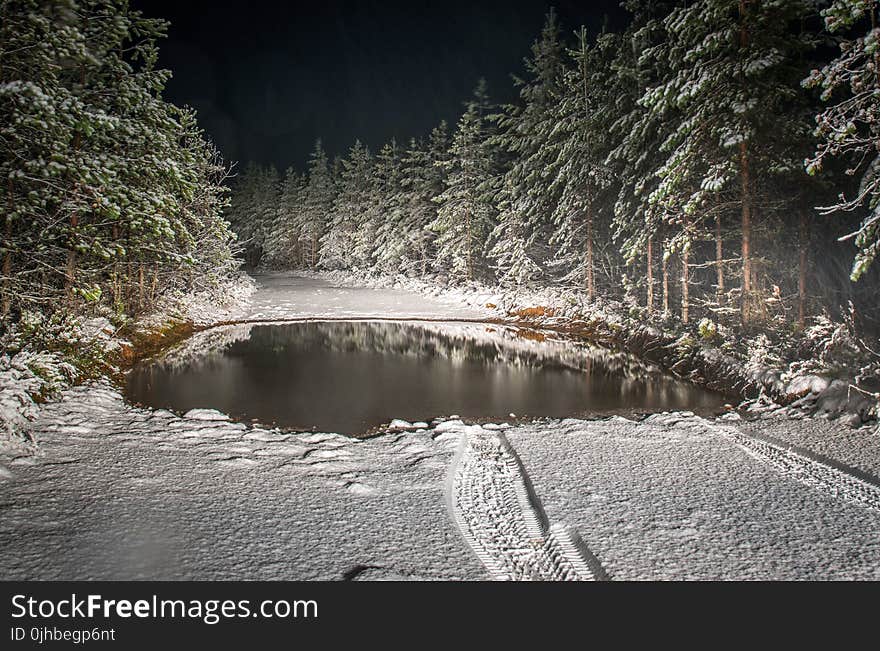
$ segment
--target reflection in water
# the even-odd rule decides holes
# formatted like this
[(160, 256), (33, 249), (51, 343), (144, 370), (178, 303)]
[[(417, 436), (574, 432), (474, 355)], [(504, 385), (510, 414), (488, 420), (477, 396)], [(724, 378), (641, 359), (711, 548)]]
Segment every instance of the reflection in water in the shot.
[(230, 327), (196, 336), (187, 345), (159, 362), (138, 366), (128, 377), (128, 396), (139, 403), (183, 411), (193, 408), (214, 408), (236, 417), (292, 428), (357, 433), (397, 418), (420, 421), (440, 415), (458, 414), (466, 418), (505, 419), (511, 412), (521, 416), (578, 416), (592, 414), (686, 409), (707, 412), (720, 407), (721, 397), (658, 373), (627, 356), (595, 348), (537, 341), (517, 336), (517, 329), (467, 325), (342, 322)]

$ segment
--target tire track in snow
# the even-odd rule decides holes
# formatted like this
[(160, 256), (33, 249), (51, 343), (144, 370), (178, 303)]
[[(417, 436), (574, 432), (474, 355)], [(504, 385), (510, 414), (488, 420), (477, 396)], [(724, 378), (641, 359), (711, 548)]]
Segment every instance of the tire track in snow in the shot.
[(747, 434), (735, 429), (731, 433), (734, 440), (747, 454), (776, 467), (785, 474), (817, 489), (830, 493), (836, 497), (864, 505), (880, 512), (880, 480), (866, 473), (823, 456), (763, 434)]
[(559, 524), (551, 526), (521, 462), (510, 444), (501, 432), (486, 430), (478, 426), (466, 426), (462, 434), (459, 447), (450, 469), (448, 497), (451, 514), (464, 537), (488, 570), (492, 578), (498, 580), (604, 580), (608, 578), (600, 563), (583, 542), (575, 529)]

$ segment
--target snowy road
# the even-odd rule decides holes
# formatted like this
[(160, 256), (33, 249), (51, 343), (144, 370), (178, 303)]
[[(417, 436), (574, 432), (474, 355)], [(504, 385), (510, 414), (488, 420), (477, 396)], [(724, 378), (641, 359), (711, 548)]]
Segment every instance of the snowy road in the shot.
[[(690, 416), (667, 414), (653, 416), (637, 424), (618, 418), (601, 421), (555, 421), (507, 430), (506, 436), (517, 451), (551, 521), (563, 521), (576, 528), (612, 579), (811, 579), (880, 579), (880, 488), (831, 467), (790, 453), (784, 463), (777, 463), (784, 452), (768, 453), (735, 427)], [(828, 427), (827, 436), (834, 436), (834, 428)]]
[(379, 290), (360, 287), (342, 287), (318, 278), (297, 276), (286, 273), (274, 273), (255, 276), (259, 289), (248, 306), (229, 318), (238, 320), (316, 318), (365, 318), (376, 317), (430, 319), (479, 319), (497, 316), (487, 309), (483, 310), (470, 307), (456, 301), (439, 297), (427, 297), (410, 291), (387, 289)]
[[(62, 400), (43, 407), (32, 431), (40, 445), (36, 456), (0, 456), (0, 575), (5, 579), (628, 579), (880, 579), (880, 490), (875, 478), (880, 467), (880, 446), (869, 430), (847, 430), (823, 421), (791, 421), (783, 418), (745, 423), (710, 421), (687, 415), (658, 415), (641, 422), (624, 420), (547, 420), (511, 427), (469, 426), (453, 419), (417, 432), (396, 432), (362, 442), (335, 434), (290, 434), (244, 427), (215, 412), (194, 412), (187, 416), (131, 407), (108, 385), (92, 385), (68, 390)], [(400, 291), (335, 288), (321, 281), (276, 275), (260, 277), (261, 289), (238, 318), (367, 317), (480, 318), (480, 312)], [(780, 438), (801, 447), (774, 445)], [(855, 467), (850, 471), (822, 455)]]

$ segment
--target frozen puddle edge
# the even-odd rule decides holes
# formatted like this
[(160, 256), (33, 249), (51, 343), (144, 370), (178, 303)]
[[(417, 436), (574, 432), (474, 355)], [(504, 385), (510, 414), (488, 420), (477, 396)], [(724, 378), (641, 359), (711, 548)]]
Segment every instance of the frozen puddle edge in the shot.
[(463, 426), (459, 446), (451, 466), (448, 483), (448, 499), (452, 517), (467, 542), (495, 580), (516, 580), (582, 581), (607, 580), (608, 576), (595, 556), (590, 551), (574, 528), (558, 523), (551, 526), (515, 451), (502, 432), (475, 426)]

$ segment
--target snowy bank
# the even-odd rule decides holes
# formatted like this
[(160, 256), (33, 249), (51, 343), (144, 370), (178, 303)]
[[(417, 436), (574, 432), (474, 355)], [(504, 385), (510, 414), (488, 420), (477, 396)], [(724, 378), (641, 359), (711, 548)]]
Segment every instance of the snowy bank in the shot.
[(206, 325), (224, 320), (245, 304), (256, 290), (255, 282), (245, 274), (239, 274), (222, 285), (190, 294), (176, 293), (163, 297), (155, 311), (126, 327), (127, 336), (106, 317), (71, 317), (60, 320), (47, 319), (39, 315), (27, 315), (3, 337), (0, 358), (0, 451), (33, 447), (28, 441), (27, 428), (37, 414), (39, 404), (57, 398), (62, 390), (78, 382), (111, 374), (137, 351), (132, 349), (132, 340), (160, 337), (170, 324)]

